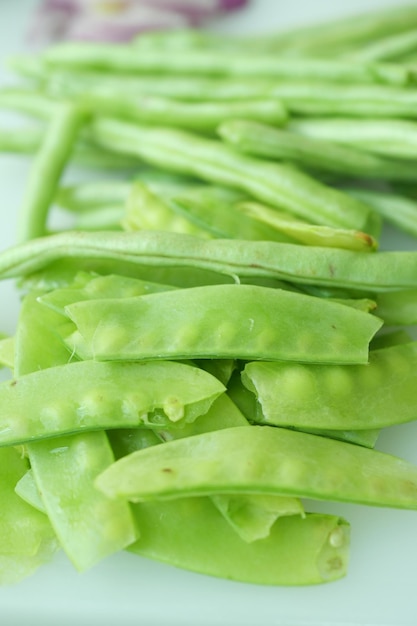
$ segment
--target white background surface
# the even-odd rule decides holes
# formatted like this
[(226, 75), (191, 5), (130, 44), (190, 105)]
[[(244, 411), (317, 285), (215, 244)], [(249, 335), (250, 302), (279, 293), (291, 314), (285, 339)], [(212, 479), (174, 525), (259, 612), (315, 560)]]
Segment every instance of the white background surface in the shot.
[[(344, 515), (352, 524), (351, 562), (348, 575), (344, 580), (324, 586), (304, 588), (271, 588), (223, 581), (179, 570), (128, 554), (120, 554), (108, 559), (89, 572), (82, 574), (76, 573), (63, 554), (17, 586), (0, 588), (0, 626), (19, 626), (24, 624), (48, 626), (56, 625), (147, 626), (323, 626), (361, 625), (400, 626), (417, 624), (417, 513), (336, 504), (320, 505), (320, 509)], [(261, 32), (330, 17), (397, 5), (396, 0), (303, 0), (253, 0), (250, 8), (223, 21), (217, 28), (222, 31)], [(25, 158), (0, 155), (0, 250), (14, 243), (17, 210), (27, 175), (29, 162)], [(3, 65), (7, 55), (24, 49), (24, 35), (30, 8), (36, 4), (34, 0), (0, 0), (0, 61)], [(417, 423), (389, 429), (382, 435), (377, 447), (417, 462)], [(18, 302), (11, 283), (2, 282), (0, 286), (0, 330), (11, 333), (15, 329)], [(385, 234), (384, 243), (387, 247), (417, 249), (416, 242), (390, 231)], [(0, 125), (6, 124), (8, 118), (0, 113)], [(3, 66), (0, 75), (3, 82), (8, 79)]]

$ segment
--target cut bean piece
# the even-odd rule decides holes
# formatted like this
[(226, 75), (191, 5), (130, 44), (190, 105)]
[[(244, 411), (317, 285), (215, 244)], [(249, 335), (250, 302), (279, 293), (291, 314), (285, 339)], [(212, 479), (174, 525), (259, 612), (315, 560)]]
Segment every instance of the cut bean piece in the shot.
[(376, 429), (411, 421), (417, 418), (417, 404), (415, 395), (417, 363), (417, 341), (370, 351), (369, 362), (365, 367), (354, 365), (348, 367), (338, 366), (254, 362), (246, 364), (242, 377), (245, 386), (255, 393), (260, 407), (259, 420), (271, 425), (339, 429)]
[(321, 500), (344, 501), (384, 507), (417, 509), (417, 467), (399, 458), (374, 450), (310, 434), (269, 426), (251, 426), (230, 428), (175, 441), (137, 452), (117, 461), (98, 477), (95, 485), (109, 497), (136, 502), (159, 499), (175, 499), (188, 496), (211, 495), (221, 493), (251, 493), (305, 497)]
[(43, 513), (46, 513), (45, 507), (40, 493), (35, 481), (32, 469), (28, 469), (16, 484), (15, 491), (17, 495), (33, 507)]
[(376, 317), (342, 304), (289, 291), (251, 285), (214, 285), (161, 292), (134, 298), (83, 301), (69, 305), (64, 310), (77, 329), (65, 339), (69, 349), (82, 358), (102, 360), (228, 358), (273, 360), (278, 359), (313, 362), (367, 363), (369, 342), (382, 323)]
[(86, 361), (57, 366), (27, 374), (0, 384), (0, 444), (11, 444), (85, 430), (139, 426), (140, 425), (165, 427), (176, 426), (192, 421), (207, 410), (214, 399), (223, 392), (224, 386), (211, 375), (195, 367), (163, 361), (148, 363), (102, 363)]

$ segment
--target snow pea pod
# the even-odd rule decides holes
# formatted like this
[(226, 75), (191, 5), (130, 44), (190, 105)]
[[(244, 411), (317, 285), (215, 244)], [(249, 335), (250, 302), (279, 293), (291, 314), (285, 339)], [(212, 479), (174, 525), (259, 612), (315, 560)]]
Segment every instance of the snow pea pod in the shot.
[(247, 363), (241, 378), (245, 386), (255, 393), (261, 408), (260, 422), (273, 425), (339, 429), (375, 429), (411, 421), (417, 418), (416, 378), (417, 356), (417, 342), (411, 342), (371, 351), (368, 366), (310, 366), (302, 364), (264, 363)]
[(417, 467), (399, 458), (374, 450), (310, 434), (269, 426), (251, 426), (230, 428), (175, 441), (134, 453), (116, 462), (105, 470), (94, 482), (109, 498), (126, 499), (134, 502), (159, 499), (174, 499), (186, 496), (197, 496), (221, 493), (252, 493), (299, 496), (322, 500), (344, 501), (384, 507), (417, 509)]
[(141, 529), (141, 538), (127, 549), (131, 552), (196, 572), (230, 580), (267, 585), (294, 585), (319, 584), (342, 578), (347, 572), (349, 548), (349, 524), (336, 516), (315, 514), (308, 514), (305, 519), (295, 516), (279, 518), (272, 527), (270, 537), (249, 543), (242, 540), (225, 521), (209, 499), (193, 497), (163, 502), (148, 502), (134, 505), (133, 510)]
[[(249, 421), (251, 424), (262, 424), (266, 422), (265, 418), (262, 413), (262, 408), (255, 394), (242, 384), (242, 377), (241, 372), (236, 371), (231, 378), (227, 386), (227, 393)], [(291, 425), (286, 425), (286, 427), (317, 435), (323, 436), (370, 448), (374, 447), (379, 436), (380, 429), (343, 430), (339, 429), (317, 428), (305, 426)]]
[(0, 384), (0, 443), (6, 445), (86, 430), (93, 430), (117, 427), (178, 425), (192, 421), (207, 410), (213, 400), (224, 391), (224, 386), (216, 379), (200, 369), (178, 363), (163, 362), (143, 363), (98, 363), (86, 361), (51, 367)]
[(136, 156), (153, 165), (182, 174), (191, 175), (213, 183), (232, 187), (248, 193), (254, 197), (275, 207), (289, 211), (314, 223), (360, 229), (373, 234), (374, 224), (374, 212), (363, 202), (353, 202), (351, 197), (321, 183), (312, 177), (286, 164), (261, 160), (237, 153), (219, 140), (206, 138), (190, 132), (162, 127), (147, 127), (110, 118), (98, 117), (91, 124), (91, 138), (99, 145), (114, 151)]
[(27, 459), (22, 457), (21, 452), (12, 447), (0, 449), (0, 494), (2, 509), (0, 520), (0, 584), (15, 584), (33, 573), (40, 566), (50, 560), (58, 548), (54, 533), (47, 517), (25, 502), (15, 493), (15, 485), (27, 471), (28, 464)]
[(367, 363), (369, 341), (382, 324), (378, 318), (351, 307), (334, 302), (285, 290), (249, 285), (215, 285), (184, 289), (170, 290), (132, 298), (83, 301), (68, 305), (64, 311), (77, 328), (65, 339), (70, 351), (85, 359), (110, 360), (207, 358), (273, 359), (321, 362)]
[[(203, 239), (186, 234), (150, 231), (114, 233), (96, 232), (72, 232), (68, 231), (14, 246), (0, 253), (0, 279), (26, 276), (47, 268), (53, 269), (57, 262), (64, 261), (66, 267), (75, 261), (75, 272), (84, 268), (108, 271), (110, 263), (111, 272), (138, 276), (139, 272), (157, 270), (162, 273), (167, 268), (174, 268), (176, 277), (183, 270), (200, 271), (225, 282), (226, 278), (252, 280), (273, 278), (297, 284), (344, 288), (374, 293), (384, 291), (415, 288), (417, 280), (417, 253), (413, 251), (386, 251), (373, 254), (338, 249), (274, 242), (227, 239)], [(157, 282), (178, 283), (152, 278)]]

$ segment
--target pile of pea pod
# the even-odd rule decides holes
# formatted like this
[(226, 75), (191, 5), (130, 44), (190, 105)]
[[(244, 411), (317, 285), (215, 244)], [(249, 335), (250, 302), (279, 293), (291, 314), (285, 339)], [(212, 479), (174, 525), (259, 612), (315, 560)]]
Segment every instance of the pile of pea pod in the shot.
[(22, 295), (15, 335), (0, 339), (0, 362), (11, 374), (0, 386), (0, 583), (17, 583), (62, 549), (78, 571), (84, 571), (120, 549), (211, 576), (264, 585), (307, 585), (333, 581), (346, 576), (349, 559), (349, 521), (337, 515), (309, 511), (305, 503), (314, 500), (417, 510), (417, 466), (376, 448), (382, 428), (413, 421), (417, 415), (417, 342), (413, 336), (417, 315), (417, 250), (385, 251), (380, 248), (381, 229), (387, 224), (417, 237), (417, 7), (412, 6), (262, 37), (227, 37), (195, 30), (146, 33), (128, 44), (68, 43), (55, 45), (34, 56), (23, 55), (9, 59), (17, 81), (0, 90), (0, 106), (28, 118), (21, 129), (0, 129), (0, 150), (32, 158), (19, 217), (19, 242), (0, 253), (0, 279), (14, 279)]

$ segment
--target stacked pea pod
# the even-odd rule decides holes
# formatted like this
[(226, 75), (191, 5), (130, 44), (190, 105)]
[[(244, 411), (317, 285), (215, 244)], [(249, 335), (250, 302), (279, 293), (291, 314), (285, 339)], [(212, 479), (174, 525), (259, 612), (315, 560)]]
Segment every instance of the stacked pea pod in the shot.
[[(417, 235), (415, 88), (414, 50), (417, 9), (405, 8), (356, 21), (256, 39), (228, 39), (193, 31), (148, 34), (128, 45), (70, 43), (51, 48), (35, 58), (14, 58), (12, 66), (31, 81), (0, 91), (0, 104), (40, 120), (21, 132), (0, 132), (1, 148), (34, 155), (20, 214), (20, 243), (0, 254), (0, 277), (17, 279), (24, 295), (15, 336), (0, 340), (0, 360), (13, 373), (10, 380), (0, 384), (0, 465), (9, 515), (0, 522), (1, 536), (9, 547), (0, 560), (2, 581), (19, 580), (60, 546), (79, 570), (85, 570), (115, 551), (124, 549), (207, 574), (254, 583), (300, 585), (332, 581), (347, 574), (350, 524), (339, 516), (305, 511), (308, 499), (417, 510), (417, 467), (375, 448), (381, 428), (415, 420), (417, 345), (409, 328), (417, 323), (417, 252), (378, 251), (382, 222), (389, 221), (412, 235)], [(64, 184), (63, 176), (73, 164), (93, 172), (90, 181)], [(73, 228), (54, 231), (50, 221), (59, 207), (73, 217)], [(28, 525), (36, 529), (36, 545), (21, 544)]]

